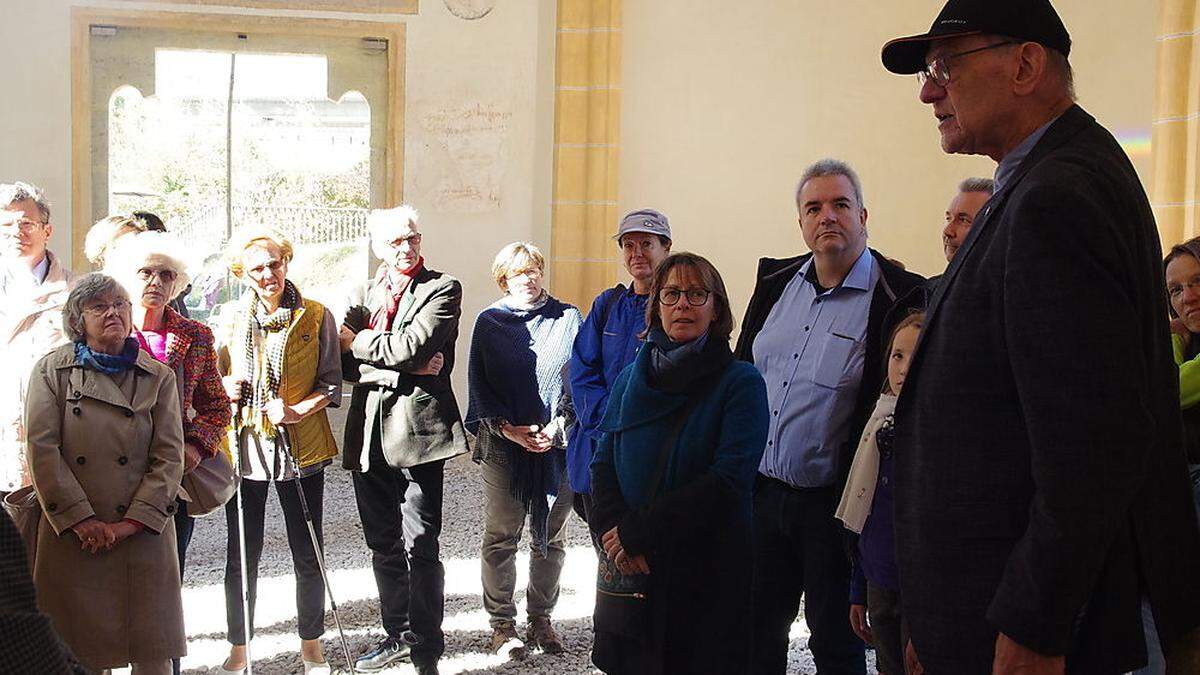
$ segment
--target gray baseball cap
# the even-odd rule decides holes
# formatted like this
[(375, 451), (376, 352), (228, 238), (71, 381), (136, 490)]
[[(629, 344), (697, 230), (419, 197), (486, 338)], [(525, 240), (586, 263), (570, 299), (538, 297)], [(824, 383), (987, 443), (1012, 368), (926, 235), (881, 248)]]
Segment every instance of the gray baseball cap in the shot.
[(636, 232), (643, 232), (666, 237), (668, 241), (672, 239), (670, 226), (667, 216), (657, 210), (649, 209), (639, 209), (626, 214), (621, 221), (618, 231), (614, 238), (618, 240), (625, 234)]

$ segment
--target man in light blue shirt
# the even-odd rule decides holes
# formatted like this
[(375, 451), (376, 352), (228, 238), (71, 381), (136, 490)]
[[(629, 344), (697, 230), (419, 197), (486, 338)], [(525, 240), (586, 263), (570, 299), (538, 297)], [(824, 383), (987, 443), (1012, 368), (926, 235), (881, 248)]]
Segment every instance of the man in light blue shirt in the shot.
[(785, 672), (789, 629), (805, 596), (805, 615), (811, 634), (809, 642), (819, 673), (865, 674), (864, 647), (849, 624), (849, 564), (846, 559), (843, 529), (833, 516), (858, 436), (881, 390), (887, 318), (898, 298), (921, 298), (909, 292), (924, 282), (867, 247), (867, 215), (857, 174), (843, 162), (824, 159), (805, 170), (796, 192), (800, 228), (811, 254), (783, 260), (761, 259), (755, 292), (748, 307), (736, 356), (755, 363), (766, 381), (771, 424), (756, 486), (754, 535), (755, 673)]

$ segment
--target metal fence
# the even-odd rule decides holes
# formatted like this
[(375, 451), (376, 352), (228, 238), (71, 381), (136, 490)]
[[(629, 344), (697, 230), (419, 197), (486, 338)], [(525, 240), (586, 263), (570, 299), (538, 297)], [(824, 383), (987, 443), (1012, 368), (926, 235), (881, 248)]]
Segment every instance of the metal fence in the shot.
[[(232, 210), (233, 230), (249, 225), (264, 225), (276, 229), (297, 244), (353, 243), (367, 237), (366, 218), (368, 210), (357, 208), (299, 207), (243, 205), (234, 205)], [(215, 251), (226, 241), (226, 210), (221, 206), (205, 206), (191, 213), (188, 218), (172, 223), (171, 229), (190, 245), (194, 245), (200, 250)]]

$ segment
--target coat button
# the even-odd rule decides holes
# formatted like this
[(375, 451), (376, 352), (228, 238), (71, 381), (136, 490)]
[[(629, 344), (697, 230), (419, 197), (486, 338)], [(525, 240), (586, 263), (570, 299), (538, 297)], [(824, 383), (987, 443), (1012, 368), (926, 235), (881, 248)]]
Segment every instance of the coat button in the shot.
[(133, 411), (129, 410), (125, 410), (124, 413), (125, 417), (130, 418), (132, 418), (134, 415)]
[(123, 514), (126, 512), (127, 508), (124, 504), (120, 504), (116, 506), (116, 510), (118, 514)]
[(126, 465), (128, 462), (128, 458), (125, 456), (120, 456), (117, 461), (121, 465)]
[(169, 514), (173, 514), (176, 510), (176, 506), (173, 504), (169, 504), (166, 508), (166, 512)]
[(49, 503), (46, 507), (48, 511), (53, 512), (57, 511), (57, 504), (55, 503)]
[(82, 411), (80, 407), (76, 406), (77, 407), (74, 407), (72, 411), (74, 415), (78, 416), (81, 415)]
[(78, 457), (77, 456), (76, 463), (79, 465), (84, 465), (86, 462), (86, 458), (82, 456)]

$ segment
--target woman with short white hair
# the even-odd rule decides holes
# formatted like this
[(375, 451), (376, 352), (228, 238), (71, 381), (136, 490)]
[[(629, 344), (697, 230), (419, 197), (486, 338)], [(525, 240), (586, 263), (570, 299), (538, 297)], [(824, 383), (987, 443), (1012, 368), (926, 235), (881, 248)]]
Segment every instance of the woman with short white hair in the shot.
[[(105, 272), (122, 284), (132, 299), (133, 336), (137, 339), (142, 349), (174, 371), (183, 415), (184, 445), (184, 474), (190, 473), (203, 459), (213, 457), (219, 450), (231, 417), (229, 400), (223, 388), (217, 366), (213, 332), (205, 324), (182, 317), (170, 304), (189, 284), (188, 256), (182, 242), (163, 232), (147, 231), (121, 237), (111, 244), (105, 262)], [(186, 501), (179, 500), (175, 515), (177, 550), (181, 577), (194, 524), (188, 513)]]
[[(551, 297), (543, 287), (545, 259), (536, 245), (517, 241), (504, 247), (493, 261), (493, 278), (505, 296), (481, 312), (474, 325), (469, 362), (469, 404), (465, 425), (477, 438), (475, 459), (481, 466), (485, 495), (482, 552), (483, 604), (490, 617), (492, 637), (487, 650), (513, 658), (523, 658), (529, 645), (549, 653), (562, 653), (564, 647), (549, 618), (559, 596), (559, 579), (565, 555), (566, 523), (574, 500), (566, 477), (565, 438), (575, 415), (565, 395), (564, 374), (582, 319), (579, 309)], [(514, 595), (518, 544), (527, 518), (530, 532), (529, 586), (526, 596), (528, 623), (524, 642), (516, 632)]]

